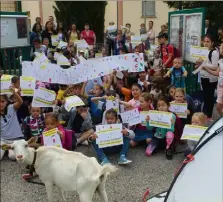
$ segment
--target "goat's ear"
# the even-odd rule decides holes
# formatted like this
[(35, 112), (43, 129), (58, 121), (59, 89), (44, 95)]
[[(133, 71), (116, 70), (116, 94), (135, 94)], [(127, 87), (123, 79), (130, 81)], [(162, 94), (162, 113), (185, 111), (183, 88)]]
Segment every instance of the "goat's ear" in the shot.
[(33, 144), (35, 144), (37, 142), (38, 138), (39, 137), (31, 137), (28, 141), (28, 145)]
[(7, 144), (2, 144), (4, 145), (0, 145), (0, 149), (4, 150), (2, 151), (6, 151), (12, 148), (11, 147), (11, 146)]

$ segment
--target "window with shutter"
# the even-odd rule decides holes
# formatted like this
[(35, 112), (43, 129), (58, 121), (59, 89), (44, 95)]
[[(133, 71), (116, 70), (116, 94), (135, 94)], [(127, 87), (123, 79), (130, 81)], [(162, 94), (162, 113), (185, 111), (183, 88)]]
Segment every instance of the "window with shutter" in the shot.
[(146, 16), (153, 17), (155, 16), (155, 1), (142, 1), (142, 16)]

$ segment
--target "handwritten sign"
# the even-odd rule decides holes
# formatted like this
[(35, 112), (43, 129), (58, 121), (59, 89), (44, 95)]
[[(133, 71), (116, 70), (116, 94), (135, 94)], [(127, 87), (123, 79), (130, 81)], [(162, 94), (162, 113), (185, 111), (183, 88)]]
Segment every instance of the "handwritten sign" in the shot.
[(204, 127), (192, 125), (185, 125), (182, 137), (181, 138), (182, 140), (186, 140), (199, 141), (199, 140), (208, 128), (209, 127)]
[(200, 58), (205, 60), (209, 58), (208, 57), (209, 52), (208, 48), (204, 47), (194, 46), (190, 46), (190, 57), (195, 59), (199, 59)]
[(33, 107), (54, 107), (53, 102), (54, 100), (55, 102), (56, 94), (54, 91), (43, 88), (39, 87), (41, 88), (38, 88), (38, 89), (34, 91), (34, 94), (32, 104)]
[(0, 84), (1, 82), (0, 86), (1, 84), (0, 92), (1, 96), (2, 94), (6, 94), (10, 95), (12, 94), (12, 90), (10, 88), (12, 84), (11, 85), (11, 80), (12, 76), (11, 75), (7, 75), (3, 74), (1, 77)]
[(77, 96), (69, 96), (71, 97), (67, 97), (65, 100), (65, 106), (64, 104), (65, 109), (69, 112), (73, 107), (81, 106), (85, 105), (83, 101)]
[(119, 100), (117, 99), (113, 99), (115, 100), (106, 100), (106, 110), (113, 109), (117, 112), (119, 113)]
[(186, 103), (170, 103), (170, 107), (169, 109), (170, 111), (175, 113), (181, 118), (187, 118), (187, 114), (186, 111), (188, 108), (188, 104)]
[(61, 147), (62, 149), (62, 145), (60, 137), (58, 133), (58, 129), (57, 128), (47, 131), (43, 132), (43, 138), (44, 146), (52, 146)]
[(103, 148), (110, 147), (118, 145), (122, 145), (123, 143), (123, 134), (121, 133), (122, 129), (122, 124), (112, 124), (108, 125), (97, 125), (96, 128), (96, 133), (98, 137), (96, 140), (97, 145), (98, 143), (99, 148)]
[(128, 123), (129, 125), (130, 126), (131, 126), (141, 123), (140, 113), (139, 113), (138, 109), (132, 109), (134, 110), (127, 111), (123, 113), (120, 114), (122, 119), (123, 124), (124, 123)]
[(163, 128), (171, 129), (171, 121), (173, 114), (168, 112), (164, 112), (152, 110), (150, 110), (149, 112), (150, 122), (149, 120), (149, 125), (152, 126), (156, 127)]
[(20, 76), (20, 82), (21, 92), (21, 96), (33, 96), (34, 94), (34, 92), (36, 81), (34, 77), (28, 77)]

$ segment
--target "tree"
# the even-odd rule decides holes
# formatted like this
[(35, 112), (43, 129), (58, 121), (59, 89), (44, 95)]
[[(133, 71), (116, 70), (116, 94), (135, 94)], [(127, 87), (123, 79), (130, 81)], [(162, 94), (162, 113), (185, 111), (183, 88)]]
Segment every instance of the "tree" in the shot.
[[(183, 9), (188, 9), (204, 7), (207, 9), (207, 18), (211, 20), (212, 23), (218, 27), (222, 26), (223, 12), (223, 2), (221, 1), (184, 1), (183, 0), (182, 5)], [(179, 1), (165, 1), (163, 2), (167, 3), (170, 8), (178, 8), (179, 4)]]
[(56, 6), (53, 7), (54, 11), (57, 21), (61, 21), (63, 22), (66, 29), (69, 30), (72, 24), (74, 23), (79, 31), (81, 31), (84, 29), (84, 25), (85, 23), (89, 23), (91, 29), (96, 33), (97, 41), (98, 42), (103, 42), (104, 36), (104, 22), (105, 8), (108, 2), (104, 1), (55, 1)]

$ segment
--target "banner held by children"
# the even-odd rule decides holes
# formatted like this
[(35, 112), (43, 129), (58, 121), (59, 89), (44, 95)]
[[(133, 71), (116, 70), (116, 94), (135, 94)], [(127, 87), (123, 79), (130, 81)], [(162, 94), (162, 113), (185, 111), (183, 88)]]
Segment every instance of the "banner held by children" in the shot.
[(124, 144), (123, 143), (123, 134), (121, 133), (122, 129), (122, 124), (111, 124), (109, 125), (97, 125), (96, 128), (96, 134), (98, 137), (96, 140), (97, 145), (98, 143), (99, 148), (103, 148), (115, 146)]

